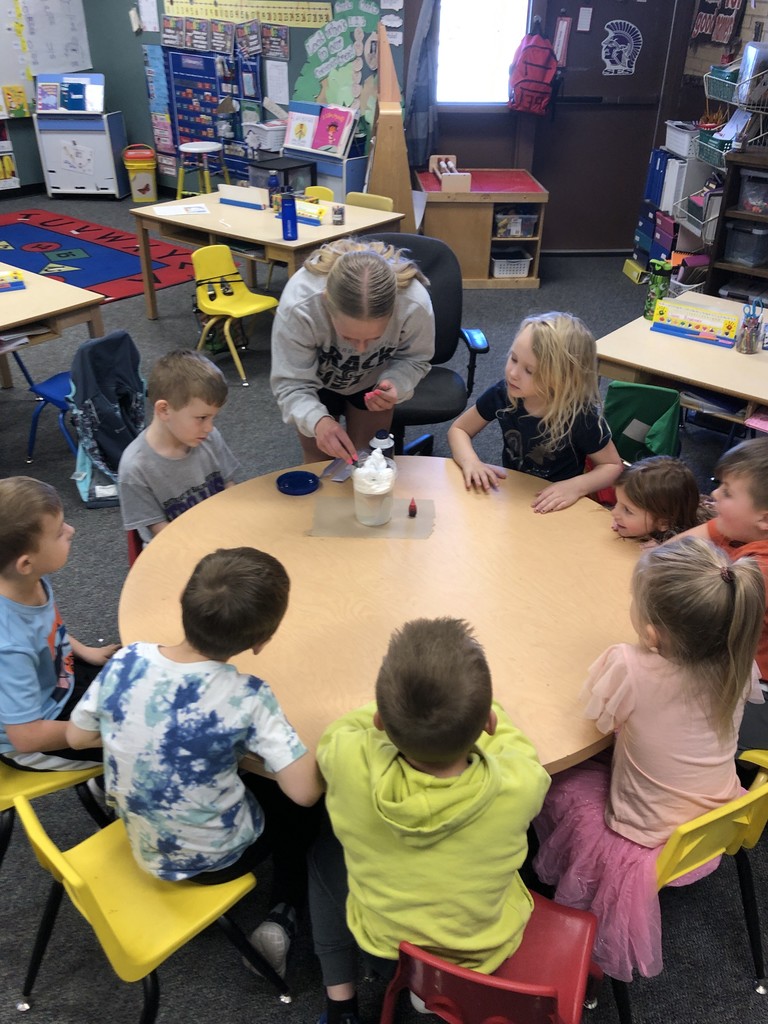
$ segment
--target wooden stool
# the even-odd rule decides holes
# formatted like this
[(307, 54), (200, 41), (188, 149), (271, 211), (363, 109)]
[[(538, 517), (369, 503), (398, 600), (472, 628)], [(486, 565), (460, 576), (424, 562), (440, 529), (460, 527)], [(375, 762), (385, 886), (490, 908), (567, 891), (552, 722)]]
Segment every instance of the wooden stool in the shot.
[[(208, 158), (212, 157), (219, 162), (219, 170), (213, 172), (222, 174), (226, 183), (229, 184), (229, 178), (228, 171), (222, 156), (222, 144), (218, 142), (209, 142), (199, 141), (180, 144), (179, 149), (180, 155), (176, 198), (179, 199), (186, 195), (210, 194), (212, 191)], [(190, 167), (192, 171), (197, 170), (198, 176), (198, 191), (183, 190), (185, 167), (185, 157), (193, 162)]]

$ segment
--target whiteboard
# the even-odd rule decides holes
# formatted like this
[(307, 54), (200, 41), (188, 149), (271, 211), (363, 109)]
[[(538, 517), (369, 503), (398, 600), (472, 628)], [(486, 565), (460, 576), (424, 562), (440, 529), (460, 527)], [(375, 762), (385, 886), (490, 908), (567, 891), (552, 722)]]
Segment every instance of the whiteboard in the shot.
[(82, 0), (20, 0), (21, 11), (30, 65), (33, 74), (46, 73), (66, 73), (90, 69), (92, 65), (87, 36)]

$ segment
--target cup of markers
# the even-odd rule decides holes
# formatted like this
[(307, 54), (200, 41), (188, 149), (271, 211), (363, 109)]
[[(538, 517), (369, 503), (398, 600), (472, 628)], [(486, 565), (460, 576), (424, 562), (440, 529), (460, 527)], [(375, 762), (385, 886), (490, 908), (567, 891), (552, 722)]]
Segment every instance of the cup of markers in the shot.
[(758, 298), (744, 306), (743, 311), (744, 315), (737, 336), (735, 350), (742, 354), (756, 354), (762, 349), (764, 336), (762, 319), (763, 315), (763, 305), (762, 300)]

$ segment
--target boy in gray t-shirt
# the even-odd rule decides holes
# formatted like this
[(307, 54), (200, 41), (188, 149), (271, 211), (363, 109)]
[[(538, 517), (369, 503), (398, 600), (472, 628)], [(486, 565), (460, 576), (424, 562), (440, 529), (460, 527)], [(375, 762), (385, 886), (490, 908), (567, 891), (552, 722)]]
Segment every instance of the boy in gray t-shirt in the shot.
[(153, 366), (148, 385), (148, 400), (154, 411), (152, 422), (125, 450), (119, 463), (118, 484), (123, 523), (126, 530), (139, 530), (143, 540), (147, 541), (188, 508), (234, 484), (239, 464), (213, 424), (227, 397), (227, 384), (220, 370), (205, 356), (195, 351), (179, 349), (163, 357)]

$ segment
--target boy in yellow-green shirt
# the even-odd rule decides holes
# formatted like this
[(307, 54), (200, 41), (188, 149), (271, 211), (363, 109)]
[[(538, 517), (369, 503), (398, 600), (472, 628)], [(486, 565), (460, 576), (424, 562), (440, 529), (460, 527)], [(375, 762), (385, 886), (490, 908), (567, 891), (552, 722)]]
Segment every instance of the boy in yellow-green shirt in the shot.
[(327, 785), (327, 806), (332, 827), (310, 852), (310, 904), (316, 953), (320, 960), (328, 999), (321, 1023), (357, 1024), (355, 979), (358, 948), (375, 961), (374, 970), (385, 978), (394, 973), (400, 941), (407, 940), (464, 967), (490, 973), (519, 946), (533, 903), (518, 873), (527, 853), (527, 828), (540, 809), (550, 781), (531, 744), (492, 700), (491, 676), (483, 650), (464, 621), (445, 619), (411, 621), (393, 635), (376, 682), (376, 702), (343, 717), (327, 729), (318, 746), (317, 759)]

